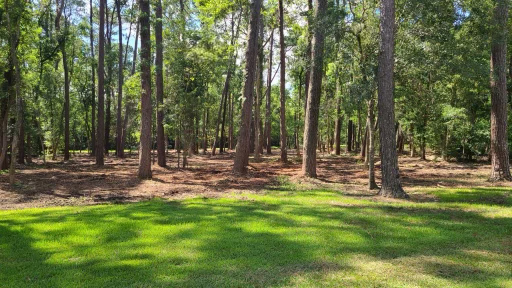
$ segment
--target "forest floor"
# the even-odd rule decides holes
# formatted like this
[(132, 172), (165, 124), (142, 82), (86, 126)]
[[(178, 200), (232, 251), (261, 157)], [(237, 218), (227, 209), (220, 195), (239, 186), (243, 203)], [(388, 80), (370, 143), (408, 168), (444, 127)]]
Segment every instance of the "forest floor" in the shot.
[[(379, 198), (374, 191), (367, 191), (367, 172), (364, 168), (364, 164), (356, 154), (344, 154), (340, 156), (319, 153), (318, 168), (319, 179), (306, 180), (297, 176), (301, 169), (301, 158), (296, 156), (295, 151), (289, 150), (289, 163), (281, 164), (277, 151), (272, 155), (263, 155), (260, 162), (251, 161), (248, 174), (243, 177), (234, 177), (231, 172), (234, 153), (226, 153), (212, 157), (208, 155), (197, 155), (190, 158), (188, 169), (177, 168), (177, 157), (175, 153), (168, 153), (168, 168), (163, 168), (153, 165), (153, 179), (141, 181), (137, 177), (138, 157), (134, 155), (121, 159), (107, 156), (104, 168), (97, 168), (94, 164), (94, 158), (83, 154), (76, 154), (67, 162), (48, 160), (45, 165), (39, 158), (32, 164), (19, 167), (17, 171), (17, 184), (13, 186), (8, 184), (8, 175), (4, 174), (0, 175), (0, 209), (14, 209), (34, 207), (85, 205), (104, 203), (135, 202), (154, 198), (179, 199), (198, 197), (216, 198), (232, 193), (259, 192), (283, 185), (297, 185), (302, 189), (327, 189), (341, 192), (355, 196)], [(435, 200), (436, 196), (427, 192), (434, 189), (438, 191), (446, 188), (505, 187), (512, 187), (511, 183), (492, 183), (487, 181), (490, 165), (485, 162), (464, 163), (448, 162), (433, 158), (425, 161), (403, 155), (399, 159), (402, 183), (412, 200), (418, 202)], [(380, 176), (380, 161), (376, 162), (377, 180)], [(502, 197), (497, 197), (496, 202), (504, 201)]]
[(136, 178), (137, 160), (134, 156), (122, 160), (108, 157), (105, 168), (97, 169), (91, 157), (81, 155), (66, 163), (57, 162), (39, 163), (20, 168), (16, 186), (8, 186), (7, 175), (0, 175), (0, 287), (512, 287), (512, 190), (509, 183), (499, 187), (487, 181), (489, 165), (485, 163), (451, 163), (433, 160), (424, 161), (404, 156), (399, 159), (404, 187), (412, 198), (404, 200), (382, 198), (366, 190), (366, 173), (357, 155), (328, 156), (320, 154), (317, 180), (305, 180), (297, 176), (300, 169), (299, 159), (290, 155), (292, 161), (285, 165), (280, 164), (277, 156), (265, 156), (262, 162), (252, 164), (248, 176), (237, 178), (231, 175), (232, 153), (216, 157), (192, 156), (189, 169), (176, 169), (176, 156), (170, 158), (168, 169), (154, 167), (154, 180), (140, 181)]

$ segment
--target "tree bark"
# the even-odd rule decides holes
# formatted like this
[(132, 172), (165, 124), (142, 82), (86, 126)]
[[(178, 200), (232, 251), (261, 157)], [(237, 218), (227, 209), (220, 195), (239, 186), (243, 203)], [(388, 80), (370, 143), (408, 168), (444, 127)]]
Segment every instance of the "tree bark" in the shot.
[(346, 150), (347, 152), (351, 152), (352, 151), (353, 133), (353, 121), (351, 120), (348, 121), (347, 130), (347, 139)]
[[(340, 155), (341, 153), (341, 128), (342, 124), (341, 107), (341, 98), (338, 92), (336, 94), (337, 99), (336, 106), (336, 112), (335, 133), (335, 155)], [(337, 84), (337, 86), (336, 90), (339, 91), (339, 80), (336, 80)]]
[(368, 116), (367, 121), (368, 137), (367, 142), (368, 140), (368, 149), (367, 153), (368, 165), (369, 179), (368, 186), (369, 190), (378, 189), (379, 188), (375, 181), (374, 157), (375, 155), (374, 132), (375, 119), (374, 114), (374, 97), (372, 96), (368, 102)]
[(263, 49), (264, 33), (263, 26), (264, 26), (262, 17), (260, 17), (258, 46), (258, 53), (256, 83), (256, 89), (254, 104), (254, 144), (255, 148), (254, 155), (254, 160), (259, 161), (261, 157), (261, 145), (262, 143), (260, 138), (261, 134), (260, 125), (261, 116), (260, 109), (261, 100), (263, 96), (263, 68), (264, 56)]
[(96, 125), (95, 121), (96, 121), (95, 117), (96, 113), (96, 85), (95, 76), (96, 70), (94, 48), (94, 43), (93, 20), (93, 7), (92, 0), (89, 1), (90, 9), (90, 13), (89, 18), (90, 24), (90, 38), (91, 60), (91, 155), (95, 155), (96, 147)]
[(20, 107), (21, 111), (20, 114), (21, 118), (17, 119), (17, 121), (20, 121), (19, 132), (18, 151), (18, 155), (17, 160), (18, 164), (24, 165), (25, 163), (25, 127), (24, 111), (23, 113), (24, 107), (24, 102), (22, 98)]
[[(111, 114), (111, 106), (114, 92), (112, 88), (113, 62), (107, 58), (107, 66), (108, 64), (107, 72), (107, 81), (108, 83), (106, 87), (106, 105), (105, 128), (105, 145), (104, 150), (106, 155), (110, 154), (109, 153), (110, 143), (110, 132), (112, 115)], [(116, 8), (115, 5), (109, 16), (108, 6), (106, 10), (107, 40), (107, 45), (108, 49), (107, 52), (107, 56), (112, 50), (112, 34), (114, 18)], [(110, 15), (110, 21), (109, 17)]]
[(156, 18), (155, 27), (156, 53), (156, 65), (155, 69), (156, 73), (156, 89), (157, 111), (157, 144), (158, 164), (161, 168), (166, 166), (165, 144), (164, 125), (163, 127), (164, 116), (163, 93), (164, 86), (163, 83), (163, 52), (162, 29), (162, 23), (163, 19), (162, 14), (162, 5), (161, 0), (155, 1), (156, 5), (155, 14)]
[(233, 150), (234, 134), (233, 136), (234, 130), (234, 106), (233, 95), (234, 94), (230, 93), (229, 100), (229, 116), (230, 114), (229, 121), (229, 150)]
[(137, 56), (138, 44), (140, 29), (140, 24), (137, 20), (136, 31), (136, 33), (134, 45), (133, 57), (132, 64), (131, 75), (134, 75), (136, 70), (136, 64)]
[[(222, 111), (223, 111), (222, 114), (221, 129), (220, 146), (219, 152), (222, 153), (224, 152), (226, 143), (225, 142), (225, 127), (227, 108), (227, 104), (229, 96), (229, 89), (228, 87), (227, 90), (224, 96)], [(228, 82), (228, 86), (229, 88), (229, 83)]]
[[(414, 132), (413, 125), (411, 122), (410, 127), (410, 144), (409, 142), (410, 150), (410, 157), (414, 157), (414, 139)], [(444, 149), (443, 150), (447, 150), (445, 149)], [(445, 153), (444, 151), (442, 152)]]
[(324, 28), (322, 22), (325, 16), (327, 5), (327, 0), (317, 0), (315, 3), (315, 23), (313, 31), (311, 61), (311, 72), (306, 112), (305, 120), (304, 141), (302, 171), (302, 176), (317, 178), (316, 167), (316, 160), (318, 129), (319, 107), (322, 87), (324, 42)]
[(307, 31), (308, 35), (305, 62), (306, 62), (305, 85), (305, 93), (304, 110), (305, 116), (307, 113), (307, 109), (309, 94), (309, 90), (311, 71), (311, 63), (312, 45), (313, 23), (311, 19), (312, 15), (310, 14), (314, 13), (313, 8), (313, 0), (308, 0), (308, 14), (307, 19), (308, 27)]
[(119, 61), (118, 66), (118, 91), (117, 100), (116, 135), (116, 153), (117, 157), (124, 158), (124, 150), (122, 138), (123, 131), (122, 114), (122, 106), (123, 90), (122, 88), (124, 79), (123, 70), (123, 53), (122, 28), (121, 5), (121, 0), (116, 0), (117, 10), (117, 15), (119, 31), (118, 38), (118, 48), (119, 46), (118, 57)]
[(1, 141), (0, 145), (1, 149), (0, 156), (0, 170), (7, 169), (8, 165), (7, 161), (8, 139), (7, 141), (8, 135), (8, 123), (10, 106), (11, 98), (10, 100), (12, 94), (9, 90), (11, 85), (9, 85), (12, 80), (14, 72), (14, 67), (11, 65), (10, 69), (4, 73), (4, 79), (7, 84), (7, 88), (4, 92), (9, 96), (3, 99), (1, 99), (0, 114), (2, 120), (1, 129), (2, 133), (0, 142)]
[(493, 30), (491, 48), (491, 128), (491, 172), (490, 181), (497, 181), (504, 180), (511, 181), (508, 146), (507, 135), (507, 102), (508, 98), (507, 93), (506, 70), (507, 36), (508, 6), (508, 1), (504, 0), (496, 0), (494, 9)]
[[(62, 33), (65, 35), (60, 35), (59, 43), (59, 47), (61, 51), (62, 57), (63, 66), (64, 74), (64, 159), (65, 161), (69, 160), (70, 156), (69, 149), (70, 136), (69, 123), (70, 118), (69, 113), (70, 106), (69, 105), (70, 98), (69, 95), (70, 86), (69, 72), (66, 49), (67, 27), (65, 23), (65, 28), (63, 32), (61, 30), (60, 20), (63, 12), (65, 1), (61, 0), (60, 3), (57, 3), (57, 15), (55, 19), (55, 28), (58, 33)], [(67, 19), (64, 20), (67, 21)]]
[(237, 144), (233, 170), (234, 174), (244, 174), (246, 173), (249, 160), (250, 144), (250, 130), (252, 114), (253, 99), (254, 81), (255, 79), (258, 44), (258, 27), (260, 18), (261, 0), (253, 0), (251, 4), (251, 11), (249, 33), (246, 55), (245, 79), (243, 93), (243, 100), (240, 129)]
[(138, 0), (140, 12), (139, 16), (141, 45), (140, 58), (141, 56), (141, 89), (141, 117), (140, 140), (139, 165), (138, 177), (142, 179), (147, 179), (152, 177), (151, 164), (151, 120), (152, 116), (151, 101), (151, 50), (150, 27), (150, 9), (149, 0)]
[[(360, 156), (363, 161), (366, 157), (366, 152), (368, 132), (368, 121), (366, 121), (365, 129), (365, 133), (364, 134), (361, 138), (361, 145)], [(361, 129), (360, 127), (359, 129)]]
[(396, 198), (407, 198), (408, 196), (404, 191), (400, 182), (399, 175), (394, 126), (395, 121), (394, 110), (394, 86), (393, 82), (394, 60), (394, 38), (395, 16), (395, 0), (381, 0), (380, 17), (380, 51), (378, 59), (378, 112), (380, 133), (382, 181), (381, 188), (378, 195)]
[(269, 59), (267, 78), (266, 105), (265, 126), (266, 154), (269, 155), (271, 154), (271, 119), (272, 115), (271, 114), (271, 96), (272, 74), (273, 48), (274, 44), (274, 29), (271, 29), (270, 36)]
[(287, 162), (287, 141), (286, 118), (286, 96), (285, 83), (286, 68), (285, 64), (286, 60), (284, 26), (284, 13), (283, 0), (279, 0), (279, 23), (280, 45), (280, 146), (281, 154), (280, 158), (281, 162)]
[(207, 129), (206, 129), (208, 121), (209, 114), (209, 110), (208, 108), (204, 110), (203, 121), (203, 142), (203, 155), (205, 155), (207, 151), (208, 140), (207, 135)]
[(32, 158), (32, 140), (31, 133), (27, 133), (26, 142), (26, 147), (25, 152), (26, 162), (29, 164), (33, 163)]
[[(10, 60), (15, 69), (15, 79), (14, 83), (16, 107), (16, 117), (15, 128), (13, 134), (11, 148), (11, 157), (9, 173), (9, 182), (11, 185), (15, 184), (15, 175), (16, 155), (18, 147), (18, 141), (21, 131), (21, 122), (23, 117), (22, 112), (21, 76), (21, 74), (18, 56), (17, 53), (20, 35), (20, 26), (18, 22), (14, 29), (11, 20), (11, 9), (9, 9), (7, 1), (6, 0), (4, 7), (6, 14), (7, 26), (9, 33), (9, 52)], [(12, 85), (11, 87), (8, 89), (12, 89)]]
[(104, 166), (104, 153), (103, 153), (105, 144), (104, 139), (105, 134), (104, 111), (104, 57), (105, 35), (104, 31), (105, 21), (105, 10), (106, 0), (100, 0), (99, 5), (99, 25), (98, 48), (98, 73), (97, 71), (98, 79), (98, 111), (97, 118), (98, 122), (97, 126), (96, 145), (96, 165), (100, 166)]

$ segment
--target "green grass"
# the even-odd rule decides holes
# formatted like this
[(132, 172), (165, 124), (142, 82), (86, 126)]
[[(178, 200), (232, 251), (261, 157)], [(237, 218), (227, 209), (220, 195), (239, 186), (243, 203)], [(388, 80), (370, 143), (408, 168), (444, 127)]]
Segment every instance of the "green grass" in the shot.
[(234, 195), (221, 199), (193, 199), (174, 202), (159, 200), (129, 204), (0, 211), (0, 286), (5, 287), (265, 287), (273, 286), (326, 287), (354, 286), (367, 287), (512, 287), (512, 204), (508, 190), (483, 189), (431, 190), (424, 192), (437, 195), (439, 201), (425, 203), (376, 201), (348, 196), (334, 191), (270, 191), (263, 195)]

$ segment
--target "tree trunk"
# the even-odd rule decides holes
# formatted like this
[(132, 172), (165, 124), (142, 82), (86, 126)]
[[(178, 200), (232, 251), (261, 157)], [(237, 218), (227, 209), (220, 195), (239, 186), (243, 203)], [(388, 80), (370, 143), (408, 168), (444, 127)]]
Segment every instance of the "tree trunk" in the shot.
[(362, 138), (362, 140), (360, 154), (361, 159), (363, 159), (364, 160), (366, 156), (367, 138), (368, 136), (368, 121), (366, 121), (365, 130), (365, 132)]
[(92, 0), (89, 1), (90, 9), (90, 13), (89, 17), (90, 25), (90, 38), (91, 60), (91, 155), (95, 155), (96, 147), (96, 125), (95, 121), (96, 121), (95, 117), (96, 113), (96, 89), (95, 76), (96, 70), (94, 50), (94, 44), (93, 21), (93, 7)]
[[(20, 26), (18, 22), (13, 29), (10, 17), (11, 10), (10, 10), (6, 1), (4, 8), (6, 11), (7, 26), (9, 34), (9, 40), (8, 42), (10, 47), (9, 52), (10, 59), (15, 69), (15, 89), (16, 111), (16, 117), (15, 128), (13, 134), (11, 148), (11, 157), (9, 173), (9, 182), (11, 185), (15, 184), (15, 174), (16, 156), (18, 145), (18, 141), (22, 128), (21, 123), (23, 118), (22, 111), (21, 77), (20, 67), (17, 53), (20, 35)], [(12, 85), (11, 87), (8, 89), (12, 89)]]
[(393, 85), (394, 57), (394, 38), (395, 16), (395, 0), (381, 0), (380, 17), (380, 51), (378, 59), (378, 111), (380, 135), (381, 153), (382, 183), (379, 195), (396, 198), (407, 198), (408, 196), (404, 191), (400, 182), (399, 175), (394, 126), (395, 121), (394, 110), (394, 89)]
[(233, 146), (234, 138), (233, 140), (234, 128), (234, 106), (233, 95), (234, 94), (230, 93), (229, 100), (229, 116), (230, 114), (229, 121), (229, 150), (233, 150)]
[(151, 120), (152, 116), (151, 99), (151, 50), (150, 27), (150, 9), (149, 0), (138, 0), (140, 12), (139, 16), (141, 45), (141, 49), (140, 53), (141, 61), (140, 68), (141, 66), (141, 117), (140, 140), (139, 165), (138, 177), (142, 179), (147, 179), (152, 177), (151, 164)]
[(123, 90), (122, 88), (124, 79), (123, 70), (123, 59), (122, 28), (121, 5), (121, 0), (116, 0), (117, 12), (118, 26), (119, 24), (118, 45), (119, 49), (118, 54), (119, 63), (118, 64), (118, 91), (117, 100), (116, 135), (116, 155), (121, 158), (124, 157), (124, 147), (122, 147), (123, 142), (122, 139), (123, 130), (122, 115), (122, 104)]
[[(338, 93), (336, 93), (337, 97), (336, 109), (336, 113), (335, 134), (335, 155), (340, 155), (341, 153), (341, 128), (342, 124), (341, 109), (341, 99)], [(337, 90), (336, 88), (337, 92), (339, 88), (338, 89), (339, 84), (337, 79)]]
[(327, 0), (317, 0), (315, 3), (315, 25), (313, 31), (311, 61), (311, 72), (308, 96), (307, 101), (307, 106), (305, 119), (304, 142), (304, 148), (302, 168), (302, 176), (317, 178), (316, 167), (316, 160), (318, 129), (319, 107), (322, 87), (324, 42), (324, 28), (321, 22), (324, 20), (327, 6)]
[(199, 138), (200, 140), (199, 131), (199, 127), (200, 117), (198, 112), (196, 109), (195, 118), (195, 133), (194, 150), (194, 154), (198, 154), (199, 152)]
[(100, 0), (99, 5), (99, 25), (98, 48), (98, 73), (97, 71), (98, 79), (98, 111), (97, 118), (98, 122), (97, 126), (96, 145), (96, 165), (100, 166), (104, 166), (104, 138), (105, 134), (104, 111), (104, 57), (105, 35), (104, 31), (105, 19), (105, 10), (106, 0)]
[(280, 142), (281, 156), (280, 158), (281, 162), (287, 162), (287, 142), (286, 119), (286, 93), (285, 87), (286, 81), (285, 77), (286, 73), (286, 53), (284, 29), (284, 13), (283, 0), (279, 0), (279, 23), (280, 45)]
[(369, 190), (378, 189), (379, 188), (375, 181), (374, 157), (375, 152), (374, 135), (374, 126), (375, 122), (374, 111), (374, 97), (372, 96), (368, 103), (368, 116), (367, 121), (368, 137), (367, 142), (368, 140), (368, 147), (367, 156), (368, 162), (369, 180), (368, 184)]
[[(413, 125), (411, 122), (410, 127), (410, 157), (414, 157), (414, 148), (415, 150), (414, 143), (414, 132)], [(445, 150), (444, 148), (443, 150)]]
[(125, 46), (125, 51), (124, 55), (123, 66), (126, 67), (128, 52), (128, 51), (131, 35), (133, 23), (133, 17), (134, 5), (135, 1), (132, 1), (131, 9), (129, 30), (127, 38), (127, 43)]
[(254, 81), (255, 79), (258, 44), (258, 28), (260, 17), (261, 0), (253, 0), (251, 4), (251, 11), (249, 32), (249, 36), (245, 60), (246, 61), (245, 74), (245, 80), (243, 94), (243, 100), (240, 129), (237, 144), (233, 170), (234, 174), (244, 174), (246, 173), (249, 160), (250, 144), (250, 130), (252, 114), (253, 99)]
[[(229, 66), (224, 87), (221, 97), (219, 108), (217, 115), (217, 119), (215, 129), (215, 134), (214, 141), (212, 145), (212, 156), (215, 156), (217, 143), (219, 143), (219, 129), (220, 129), (222, 113), (224, 105), (225, 98), (225, 94), (224, 92), (229, 84), (228, 83), (228, 78), (230, 78), (231, 74), (231, 69)], [(220, 149), (222, 153), (222, 145), (220, 145)]]
[[(221, 102), (219, 107), (215, 129), (215, 134), (214, 141), (212, 147), (212, 156), (215, 156), (217, 143), (219, 143), (219, 128), (221, 121), (222, 111), (225, 105), (224, 104), (228, 96), (231, 78), (234, 68), (236, 64), (236, 59), (237, 55), (235, 52), (231, 57), (230, 61), (228, 64), (227, 74), (221, 98)], [(236, 28), (236, 33), (234, 28), (235, 24), (234, 15), (232, 16), (231, 29), (232, 27), (231, 45), (234, 45), (236, 40), (238, 37), (240, 29), (240, 24), (242, 13), (240, 13), (237, 23)], [(224, 149), (223, 144), (224, 142), (221, 136), (221, 143), (220, 148), (222, 153)]]
[(155, 13), (156, 18), (155, 27), (156, 53), (156, 65), (155, 69), (156, 73), (156, 89), (157, 111), (157, 144), (158, 164), (161, 168), (166, 166), (165, 144), (164, 125), (163, 127), (164, 115), (163, 92), (164, 87), (163, 82), (163, 52), (162, 29), (162, 5), (161, 0), (155, 1), (156, 6)]
[(271, 116), (272, 118), (271, 111), (271, 96), (272, 74), (272, 69), (274, 38), (274, 29), (271, 29), (270, 40), (268, 70), (267, 77), (266, 110), (265, 121), (266, 151), (267, 155), (271, 154)]
[(368, 168), (369, 162), (368, 164), (369, 158), (369, 154), (368, 156), (369, 148), (369, 139), (368, 141), (369, 133), (369, 125), (368, 116), (370, 115), (367, 115), (365, 130), (365, 134), (363, 138), (363, 143), (362, 150), (364, 150), (364, 153), (361, 154), (363, 154), (364, 164), (365, 168)]
[[(125, 101), (125, 112), (123, 124), (122, 143), (121, 145), (123, 148), (126, 147), (126, 142), (128, 131), (129, 116), (131, 112), (131, 104), (129, 101)], [(137, 54), (138, 45), (139, 31), (140, 26), (137, 20), (136, 28), (136, 32), (134, 48), (133, 55), (132, 66), (130, 75), (133, 76), (135, 73)], [(131, 148), (130, 146), (130, 150), (131, 152)]]
[[(108, 82), (106, 89), (106, 93), (105, 93), (107, 97), (106, 100), (106, 105), (105, 126), (105, 142), (104, 151), (106, 155), (109, 155), (110, 139), (109, 135), (110, 137), (111, 111), (111, 101), (113, 97), (112, 93), (113, 93), (112, 89), (111, 88), (111, 79), (110, 75), (113, 75), (109, 73), (108, 74), (108, 78), (107, 82)], [(112, 69), (107, 69), (110, 70)]]
[[(306, 62), (305, 85), (305, 92), (304, 111), (306, 117), (307, 112), (307, 108), (309, 96), (309, 90), (311, 71), (311, 64), (312, 46), (313, 24), (311, 17), (313, 13), (313, 0), (308, 0), (308, 10), (309, 14), (307, 18), (308, 27), (307, 30), (308, 35), (307, 40), (306, 57), (305, 62)], [(303, 143), (304, 141), (306, 139), (303, 139)]]
[(31, 133), (27, 133), (26, 148), (25, 150), (26, 154), (26, 160), (27, 164), (29, 164), (33, 163), (32, 158), (32, 140)]
[(69, 71), (67, 58), (67, 54), (65, 50), (65, 41), (63, 41), (61, 45), (62, 57), (64, 72), (64, 120), (65, 124), (64, 135), (64, 160), (66, 161), (70, 159), (70, 155), (69, 151), (70, 147), (70, 116), (69, 111), (70, 113), (70, 98), (69, 94), (70, 86)]
[(354, 121), (353, 120), (352, 129), (352, 150), (357, 153), (357, 147), (356, 143), (357, 135), (357, 131), (356, 127), (357, 127)]
[(209, 110), (208, 108), (204, 110), (203, 121), (203, 155), (205, 155), (207, 151), (208, 138), (207, 137), (207, 129), (206, 129), (208, 121), (209, 114)]
[[(8, 128), (9, 110), (10, 97), (11, 93), (8, 88), (6, 92), (9, 97), (4, 98), (2, 102), (1, 111), (2, 122), (1, 130), (2, 132), (1, 137), (1, 141), (0, 148), (1, 146), (0, 159), (0, 170), (7, 169), (8, 165), (7, 166), (7, 161), (8, 139), (7, 141), (8, 135)], [(14, 73), (14, 69), (13, 67), (4, 74), (4, 78), (8, 84)]]
[[(70, 99), (69, 94), (70, 86), (69, 71), (67, 57), (66, 48), (67, 28), (64, 29), (64, 32), (61, 31), (60, 20), (63, 12), (65, 0), (61, 0), (60, 3), (57, 3), (57, 15), (55, 19), (55, 30), (64, 34), (65, 35), (60, 35), (59, 46), (62, 56), (63, 67), (64, 73), (64, 160), (66, 161), (70, 159), (69, 146), (70, 137), (69, 122), (70, 119), (69, 112), (70, 107), (69, 104)], [(66, 23), (64, 27), (67, 27)], [(64, 20), (67, 21), (67, 19)]]
[(136, 70), (137, 55), (139, 34), (140, 34), (140, 24), (137, 20), (137, 25), (136, 31), (135, 42), (134, 47), (132, 64), (131, 75), (134, 75)]
[(421, 137), (421, 160), (426, 160), (426, 146), (425, 133), (423, 133)]
[(347, 130), (347, 141), (346, 150), (347, 152), (351, 152), (352, 151), (353, 133), (353, 121), (351, 120), (348, 121)]
[[(105, 128), (105, 145), (104, 149), (106, 155), (110, 154), (109, 153), (110, 143), (110, 132), (112, 115), (111, 114), (111, 106), (114, 92), (112, 88), (113, 65), (113, 61), (110, 60), (106, 62), (108, 66), (107, 71), (107, 81), (108, 83), (106, 87), (106, 105)], [(113, 28), (114, 16), (116, 8), (113, 9), (109, 16), (108, 6), (106, 11), (107, 41), (107, 45), (108, 49), (107, 52), (107, 56), (112, 50), (112, 32)], [(110, 15), (110, 21), (109, 17)]]
[(260, 161), (261, 149), (261, 142), (260, 136), (261, 132), (260, 128), (260, 121), (261, 117), (260, 108), (261, 100), (263, 96), (262, 94), (263, 90), (263, 62), (264, 52), (263, 54), (264, 28), (263, 19), (261, 16), (259, 27), (258, 54), (257, 69), (255, 94), (254, 105), (254, 121), (255, 125), (254, 136), (254, 142), (255, 148), (254, 157), (256, 161)]
[(508, 1), (504, 0), (497, 0), (494, 9), (493, 31), (491, 49), (491, 80), (490, 84), (491, 88), (491, 172), (490, 181), (497, 181), (504, 180), (511, 181), (508, 146), (507, 135), (507, 102), (508, 98), (507, 93), (506, 68), (507, 34)]
[(227, 108), (227, 104), (229, 96), (229, 90), (227, 90), (224, 96), (222, 111), (221, 131), (220, 144), (220, 153), (223, 153), (225, 149), (225, 127)]
[(25, 127), (24, 114), (23, 110), (24, 110), (23, 100), (22, 98), (20, 110), (21, 108), (21, 112), (20, 114), (21, 118), (17, 119), (17, 121), (20, 121), (19, 131), (18, 150), (18, 155), (17, 160), (18, 164), (24, 165), (25, 163)]

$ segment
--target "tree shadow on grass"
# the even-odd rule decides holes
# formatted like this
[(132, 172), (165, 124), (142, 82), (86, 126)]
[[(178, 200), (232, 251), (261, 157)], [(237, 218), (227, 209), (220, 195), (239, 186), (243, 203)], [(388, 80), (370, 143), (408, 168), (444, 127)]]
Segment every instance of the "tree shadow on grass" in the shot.
[[(403, 257), (464, 255), (466, 250), (476, 250), (503, 255), (504, 249), (500, 243), (510, 236), (512, 224), (508, 218), (487, 218), (472, 212), (427, 208), (365, 205), (343, 206), (329, 205), (307, 206), (287, 198), (280, 202), (197, 199), (181, 202), (168, 202), (157, 200), (126, 205), (111, 205), (8, 212), (0, 221), (0, 283), (13, 287), (41, 286), (54, 287), (86, 286), (97, 287), (157, 286), (190, 287), (260, 287), (292, 285), (296, 276), (314, 274), (321, 278), (330, 273), (353, 273), (356, 268), (348, 260), (361, 254), (383, 261), (391, 261)], [(489, 271), (483, 267), (469, 268), (462, 264), (423, 261), (418, 267), (430, 275), (465, 285), (477, 285), (501, 278), (512, 276), (510, 271)], [(505, 254), (499, 262), (510, 266), (510, 257)], [(484, 256), (473, 255), (472, 262), (484, 261)], [(475, 272), (477, 277), (468, 277)]]
[(474, 204), (493, 205), (505, 207), (512, 207), (512, 197), (511, 188), (497, 188), (493, 187), (487, 188), (480, 187), (476, 188), (468, 188), (446, 189), (436, 189), (430, 193), (438, 197), (439, 202), (448, 203), (461, 203)]

